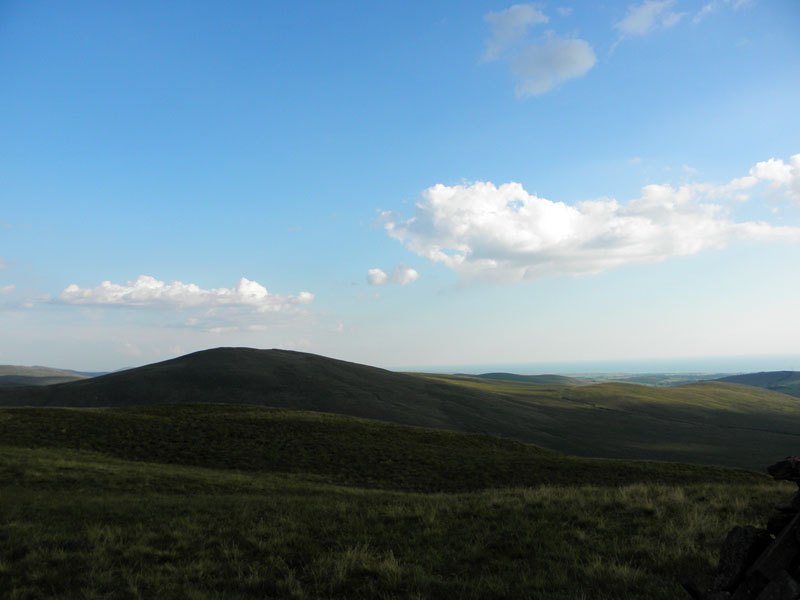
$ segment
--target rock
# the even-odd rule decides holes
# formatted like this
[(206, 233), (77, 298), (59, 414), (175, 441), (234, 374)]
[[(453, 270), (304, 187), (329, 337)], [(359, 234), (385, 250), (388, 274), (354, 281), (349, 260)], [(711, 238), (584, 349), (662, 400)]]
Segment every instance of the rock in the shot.
[(773, 540), (767, 530), (749, 526), (736, 526), (728, 534), (722, 545), (719, 559), (718, 572), (713, 582), (712, 589), (719, 590), (733, 591), (743, 579), (747, 570), (770, 544)]
[(768, 473), (776, 480), (786, 480), (800, 482), (800, 457), (787, 457), (787, 458), (772, 465), (767, 468)]
[(756, 600), (796, 600), (800, 599), (800, 584), (790, 575), (786, 571), (782, 571), (777, 577), (770, 582), (757, 597)]
[(797, 538), (797, 530), (800, 525), (800, 514), (797, 514), (790, 522), (778, 535), (757, 559), (747, 572), (746, 577), (747, 585), (752, 592), (759, 592), (764, 588), (783, 571), (787, 570), (796, 558), (800, 549)]
[[(787, 500), (776, 506), (777, 511), (769, 518), (767, 529), (737, 526), (729, 532), (722, 546), (716, 576), (696, 575), (682, 579), (680, 583), (694, 600), (800, 600), (800, 489)], [(789, 457), (767, 468), (775, 480), (795, 481), (800, 488), (800, 457)]]
[[(780, 504), (775, 505), (775, 509), (782, 512), (796, 512), (800, 511), (800, 491), (798, 491), (790, 498), (786, 501)], [(800, 482), (797, 484), (800, 485)]]
[(711, 590), (714, 578), (711, 576), (703, 574), (698, 574), (682, 578), (679, 582), (694, 600), (706, 600)]
[(778, 535), (791, 521), (794, 517), (794, 513), (784, 512), (775, 512), (768, 521), (766, 530), (773, 535)]
[(747, 587), (747, 585), (743, 583), (733, 594), (731, 597), (731, 600), (755, 600), (755, 595), (751, 593)]

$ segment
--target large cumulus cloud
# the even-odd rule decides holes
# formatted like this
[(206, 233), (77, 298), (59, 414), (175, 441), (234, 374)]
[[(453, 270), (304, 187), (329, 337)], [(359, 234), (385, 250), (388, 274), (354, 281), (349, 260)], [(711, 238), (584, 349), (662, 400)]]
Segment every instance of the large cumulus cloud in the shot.
[(446, 266), (463, 276), (510, 281), (534, 279), (549, 275), (598, 273), (622, 265), (659, 262), (673, 257), (695, 254), (709, 248), (721, 248), (735, 239), (800, 241), (800, 227), (779, 226), (753, 221), (737, 222), (731, 218), (726, 205), (712, 200), (734, 195), (741, 200), (743, 191), (765, 181), (792, 195), (797, 184), (800, 162), (800, 155), (795, 155), (788, 164), (774, 159), (757, 164), (748, 175), (721, 186), (706, 184), (687, 184), (676, 188), (669, 185), (649, 185), (642, 188), (640, 196), (625, 205), (613, 199), (586, 201), (574, 206), (529, 194), (520, 183), (507, 183), (497, 186), (489, 182), (450, 186), (438, 184), (426, 189), (417, 203), (413, 217), (405, 219), (394, 213), (383, 213), (384, 227), (390, 236), (400, 241), (414, 253)]

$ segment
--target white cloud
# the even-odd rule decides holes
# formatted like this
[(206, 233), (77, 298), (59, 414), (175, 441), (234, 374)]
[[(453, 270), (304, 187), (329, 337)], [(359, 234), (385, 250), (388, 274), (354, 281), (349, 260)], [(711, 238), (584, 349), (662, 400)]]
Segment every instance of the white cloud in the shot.
[[(404, 220), (390, 213), (384, 213), (384, 225), (389, 235), (420, 256), (449, 267), (464, 277), (507, 281), (530, 280), (550, 275), (598, 273), (622, 265), (659, 262), (674, 257), (694, 254), (709, 248), (721, 248), (734, 239), (800, 242), (800, 227), (774, 226), (764, 222), (737, 222), (729, 218), (726, 207), (708, 201), (721, 196), (735, 197), (736, 191), (758, 184), (760, 175), (752, 175), (721, 186), (706, 184), (687, 184), (676, 188), (669, 185), (649, 185), (642, 188), (640, 197), (624, 205), (612, 199), (588, 201), (572, 206), (531, 195), (518, 183), (506, 183), (498, 187), (488, 182), (451, 186), (439, 184), (425, 190), (412, 218)], [(784, 168), (769, 161), (755, 166), (753, 172), (780, 179), (783, 185), (789, 185)]]
[(17, 288), (14, 284), (11, 284), (0, 287), (0, 295), (8, 294), (12, 292)]
[(305, 291), (295, 295), (279, 295), (268, 292), (266, 288), (257, 282), (242, 277), (234, 288), (223, 288), (203, 289), (193, 283), (186, 284), (176, 280), (169, 284), (146, 275), (141, 275), (135, 281), (124, 284), (116, 284), (106, 281), (93, 288), (81, 288), (76, 284), (72, 284), (63, 290), (59, 297), (59, 301), (66, 304), (141, 307), (156, 307), (172, 309), (230, 307), (243, 307), (258, 312), (279, 312), (296, 305), (308, 304), (313, 301), (314, 295)]
[(676, 13), (671, 10), (675, 0), (648, 0), (637, 6), (629, 5), (626, 17), (613, 25), (624, 35), (644, 35), (659, 25), (663, 27), (670, 27), (678, 23), (685, 13)]
[(379, 286), (391, 283), (403, 285), (416, 281), (419, 277), (418, 273), (415, 269), (404, 264), (400, 263), (393, 268), (391, 276), (387, 275), (382, 269), (377, 268), (369, 269), (367, 277), (368, 283)]
[(784, 189), (787, 198), (800, 201), (800, 152), (790, 157), (789, 164), (785, 163), (781, 160), (772, 158), (767, 161), (759, 163), (750, 171), (751, 175), (762, 181), (770, 182), (773, 190)]
[(418, 272), (413, 268), (403, 264), (399, 264), (394, 267), (391, 278), (392, 282), (403, 285), (416, 281), (419, 277)]
[(595, 64), (597, 60), (593, 49), (585, 40), (577, 39), (561, 38), (552, 33), (548, 33), (541, 43), (527, 45), (512, 62), (512, 69), (518, 80), (516, 91), (519, 96), (534, 96), (543, 94), (564, 81), (585, 75)]
[(573, 14), (573, 7), (557, 7), (556, 9), (559, 14), (563, 17), (567, 17)]
[(378, 268), (368, 269), (367, 280), (370, 285), (383, 285), (388, 282), (388, 275), (381, 269)]
[[(759, 162), (750, 170), (747, 176), (734, 179), (723, 185), (710, 188), (707, 194), (711, 197), (727, 196), (735, 192), (740, 192), (754, 187), (760, 183), (769, 184), (769, 190), (773, 195), (783, 193), (786, 199), (793, 200), (800, 200), (800, 154), (792, 155), (787, 163), (780, 159), (771, 158), (766, 161)], [(739, 194), (738, 199), (747, 199), (747, 195)]]
[(779, 186), (786, 186), (797, 190), (800, 186), (800, 153), (791, 157), (789, 164), (785, 163), (780, 159), (770, 158), (769, 160), (757, 163), (750, 172), (751, 175), (763, 181), (769, 181)]
[(533, 5), (529, 4), (516, 4), (502, 11), (486, 13), (484, 20), (490, 24), (492, 36), (486, 43), (485, 60), (495, 60), (508, 50), (524, 40), (527, 30), (530, 25), (549, 22), (549, 18)]

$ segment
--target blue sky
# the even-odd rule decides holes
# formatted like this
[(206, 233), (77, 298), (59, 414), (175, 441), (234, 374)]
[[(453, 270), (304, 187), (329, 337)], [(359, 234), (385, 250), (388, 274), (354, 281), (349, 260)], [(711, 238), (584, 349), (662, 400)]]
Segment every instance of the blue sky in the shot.
[(215, 346), (285, 347), (386, 367), (800, 354), (800, 5), (794, 0), (738, 0), (532, 3), (431, 2), (6, 2), (0, 4), (0, 362), (101, 370), (141, 364)]

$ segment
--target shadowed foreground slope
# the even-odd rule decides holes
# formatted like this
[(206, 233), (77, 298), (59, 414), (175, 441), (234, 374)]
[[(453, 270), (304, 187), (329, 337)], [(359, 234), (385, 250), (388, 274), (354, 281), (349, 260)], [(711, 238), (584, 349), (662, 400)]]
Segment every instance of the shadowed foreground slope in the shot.
[[(683, 597), (675, 578), (688, 570), (711, 569), (725, 532), (734, 524), (764, 525), (758, 519), (787, 491), (762, 475), (727, 469), (649, 462), (579, 459), (509, 441), (481, 436), (429, 430), (325, 414), (228, 405), (168, 405), (113, 409), (0, 409), (0, 588), (7, 598), (218, 598), (373, 599), (377, 598), (603, 600), (638, 598), (672, 600)], [(425, 494), (394, 490), (467, 490), (471, 492)]]

